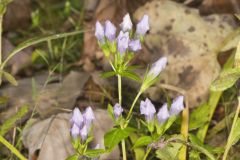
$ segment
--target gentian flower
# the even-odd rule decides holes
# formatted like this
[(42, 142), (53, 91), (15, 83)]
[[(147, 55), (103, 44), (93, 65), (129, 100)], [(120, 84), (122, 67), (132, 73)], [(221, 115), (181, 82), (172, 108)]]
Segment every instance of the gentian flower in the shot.
[(145, 115), (146, 120), (148, 123), (152, 121), (154, 119), (154, 115), (156, 112), (156, 110), (154, 106), (151, 101), (150, 101), (147, 97), (145, 101), (141, 101), (140, 106), (140, 113), (144, 115)]
[(149, 29), (150, 28), (149, 25), (149, 19), (148, 15), (144, 15), (143, 17), (137, 25), (136, 34), (139, 36), (144, 36)]
[(80, 135), (80, 131), (79, 126), (77, 126), (74, 122), (73, 125), (70, 131), (72, 137), (75, 139)]
[(184, 108), (184, 97), (182, 96), (178, 96), (178, 97), (174, 99), (170, 109), (170, 115), (178, 115)]
[(85, 126), (86, 124), (87, 129), (89, 129), (92, 123), (95, 118), (92, 108), (90, 106), (88, 107), (87, 108), (84, 113), (83, 115), (84, 121)]
[(149, 72), (148, 73), (147, 77), (152, 76), (153, 79), (157, 77), (160, 73), (166, 66), (167, 62), (167, 58), (166, 57), (162, 57), (164, 58), (161, 58), (154, 63), (153, 64), (151, 67)]
[(133, 25), (131, 21), (130, 15), (128, 14), (126, 14), (123, 19), (123, 21), (120, 25), (123, 31), (124, 32), (128, 31), (132, 29), (132, 25)]
[(168, 110), (167, 103), (164, 103), (162, 107), (160, 108), (158, 113), (157, 114), (157, 118), (159, 123), (161, 124), (165, 122), (169, 117), (170, 115)]
[(82, 129), (80, 131), (81, 140), (84, 141), (87, 139), (88, 133), (88, 129), (86, 125), (84, 125)]
[(116, 34), (116, 28), (108, 19), (105, 23), (105, 35), (110, 42), (113, 42), (115, 40)]
[(141, 49), (141, 45), (140, 40), (131, 40), (129, 44), (129, 46), (130, 50), (135, 52)]
[(104, 44), (105, 43), (104, 38), (104, 29), (100, 22), (98, 21), (96, 22), (95, 35), (96, 37), (101, 44)]
[(72, 118), (71, 119), (71, 123), (77, 125), (78, 127), (82, 127), (83, 123), (83, 117), (79, 109), (77, 108), (76, 107), (73, 111)]
[(115, 119), (117, 119), (122, 115), (123, 109), (120, 104), (116, 103), (114, 106), (114, 115)]
[(118, 50), (120, 53), (121, 54), (125, 53), (126, 49), (128, 48), (129, 38), (129, 33), (127, 32), (124, 33), (121, 31), (118, 36), (117, 41), (118, 39), (117, 44), (118, 42), (117, 46), (118, 44)]

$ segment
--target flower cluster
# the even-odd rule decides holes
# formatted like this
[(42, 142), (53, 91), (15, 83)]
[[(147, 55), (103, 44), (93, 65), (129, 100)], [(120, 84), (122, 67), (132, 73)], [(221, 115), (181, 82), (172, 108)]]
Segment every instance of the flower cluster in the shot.
[(79, 137), (80, 137), (82, 141), (84, 141), (86, 140), (90, 129), (93, 121), (95, 118), (93, 111), (91, 107), (88, 107), (82, 115), (81, 111), (77, 108), (75, 108), (72, 115), (71, 122), (72, 127), (70, 132), (71, 132), (72, 137), (75, 139)]
[(121, 56), (122, 55), (129, 50), (129, 51), (134, 52), (138, 51), (142, 48), (141, 46), (141, 42), (146, 33), (149, 29), (149, 19), (148, 15), (144, 15), (143, 17), (137, 25), (135, 34), (131, 34), (133, 33), (132, 27), (133, 29), (133, 25), (129, 14), (126, 14), (123, 19), (123, 22), (120, 24), (121, 30), (116, 38), (116, 27), (108, 20), (106, 21), (104, 27), (98, 20), (96, 23), (95, 36), (96, 36), (101, 47), (103, 48), (107, 46), (110, 50), (114, 52), (117, 48), (118, 54), (119, 52)]
[[(168, 120), (171, 116), (175, 116), (179, 114), (184, 108), (184, 97), (182, 96), (178, 96), (178, 97), (174, 99), (171, 105), (170, 110), (169, 112), (168, 108), (167, 103), (164, 103), (162, 107), (160, 108), (158, 113), (157, 114), (157, 119), (160, 125), (161, 124), (162, 124)], [(154, 106), (151, 101), (150, 101), (147, 97), (145, 101), (141, 101), (140, 106), (140, 111), (142, 115), (145, 115), (145, 120), (146, 118), (147, 123), (153, 122), (155, 116), (156, 110)]]

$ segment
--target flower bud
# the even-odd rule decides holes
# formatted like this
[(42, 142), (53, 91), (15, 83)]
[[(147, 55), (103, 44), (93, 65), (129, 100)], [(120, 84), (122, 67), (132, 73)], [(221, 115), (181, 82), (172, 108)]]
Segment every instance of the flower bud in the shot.
[(123, 109), (120, 104), (116, 103), (114, 106), (114, 115), (115, 119), (117, 119), (122, 115)]
[(178, 115), (184, 108), (184, 97), (182, 96), (178, 96), (178, 97), (174, 99), (170, 109), (170, 115)]
[(81, 140), (84, 141), (87, 139), (88, 133), (88, 129), (86, 125), (84, 125), (82, 129), (80, 131)]

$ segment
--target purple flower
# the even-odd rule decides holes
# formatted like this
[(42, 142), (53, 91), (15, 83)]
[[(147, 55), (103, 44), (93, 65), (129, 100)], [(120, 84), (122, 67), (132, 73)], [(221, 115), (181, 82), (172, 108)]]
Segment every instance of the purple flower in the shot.
[(122, 115), (123, 109), (120, 104), (116, 103), (114, 106), (114, 113), (115, 119), (117, 119)]
[(174, 99), (170, 109), (170, 115), (178, 115), (184, 108), (184, 97), (182, 96), (178, 96), (178, 97)]
[(116, 34), (116, 28), (108, 19), (105, 23), (105, 35), (110, 42), (113, 42), (115, 40)]
[(70, 121), (72, 122), (70, 123), (77, 125), (78, 127), (82, 127), (83, 123), (83, 117), (79, 109), (77, 108), (76, 107), (73, 111), (72, 117)]
[(85, 126), (86, 124), (87, 129), (89, 129), (92, 123), (95, 118), (92, 108), (90, 106), (88, 107), (87, 108), (84, 113), (83, 115), (84, 121)]
[(120, 25), (123, 31), (124, 32), (128, 31), (132, 29), (132, 24), (131, 19), (129, 14), (126, 14), (123, 19), (123, 21)]
[(75, 139), (80, 135), (80, 131), (79, 126), (77, 126), (74, 122), (73, 125), (70, 131), (71, 132), (71, 136)]
[(160, 108), (158, 113), (157, 114), (158, 122), (161, 124), (165, 122), (169, 117), (170, 115), (168, 110), (167, 103), (164, 103), (162, 107)]
[(166, 66), (167, 62), (167, 58), (166, 57), (162, 57), (164, 58), (161, 58), (154, 63), (153, 64), (151, 67), (149, 73), (148, 71), (148, 76), (153, 76), (153, 78), (156, 78), (160, 73)]
[(150, 28), (149, 25), (149, 19), (148, 15), (144, 15), (143, 17), (137, 25), (136, 34), (139, 36), (144, 36), (149, 29)]
[(135, 52), (141, 49), (141, 45), (140, 40), (132, 40), (131, 42), (130, 40), (129, 46), (130, 50)]
[(145, 101), (141, 101), (140, 106), (140, 113), (144, 115), (145, 115), (146, 120), (147, 122), (151, 122), (154, 118), (154, 114), (156, 113), (156, 110), (154, 106), (151, 101), (150, 101), (147, 97)]
[(104, 44), (104, 29), (100, 22), (98, 21), (96, 22), (95, 35), (100, 43), (103, 44)]
[(80, 131), (81, 140), (84, 141), (87, 139), (88, 133), (88, 129), (86, 125), (84, 125), (82, 129)]
[(117, 40), (118, 46), (118, 50), (120, 53), (121, 54), (125, 53), (125, 52), (128, 47), (129, 39), (129, 33), (127, 32), (123, 33), (122, 30), (119, 34), (117, 39), (118, 41)]

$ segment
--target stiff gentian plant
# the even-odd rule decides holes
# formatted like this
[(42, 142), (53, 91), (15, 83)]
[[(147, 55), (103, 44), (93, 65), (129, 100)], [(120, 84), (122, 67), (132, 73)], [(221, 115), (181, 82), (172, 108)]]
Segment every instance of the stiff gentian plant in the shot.
[(94, 119), (95, 119), (93, 111), (91, 107), (87, 107), (87, 108), (83, 114), (81, 112), (78, 108), (75, 108), (73, 111), (72, 116), (70, 121), (71, 125), (71, 129), (70, 131), (72, 138), (72, 143), (74, 148), (76, 152), (77, 153), (73, 155), (68, 158), (70, 160), (76, 160), (80, 158), (82, 159), (89, 158), (97, 157), (105, 150), (96, 148), (94, 149), (88, 149), (88, 143), (92, 141), (93, 137), (90, 135), (92, 130), (92, 124)]
[[(140, 21), (136, 24), (136, 31), (134, 31), (133, 25), (129, 14), (126, 14), (123, 19), (122, 23), (120, 25), (121, 29), (116, 38), (116, 28), (110, 21), (106, 20), (104, 27), (98, 21), (96, 24), (96, 30), (95, 35), (98, 41), (100, 47), (101, 47), (113, 70), (102, 74), (102, 77), (106, 78), (113, 76), (117, 76), (118, 82), (118, 91), (119, 101), (113, 107), (109, 104), (108, 110), (117, 127), (105, 134), (105, 144), (106, 150), (111, 151), (117, 144), (121, 142), (123, 159), (127, 160), (126, 152), (125, 139), (136, 130), (128, 125), (133, 117), (133, 110), (142, 93), (156, 82), (158, 81), (160, 73), (163, 71), (167, 64), (167, 58), (164, 56), (151, 65), (142, 79), (134, 71), (134, 67), (130, 66), (130, 62), (134, 57), (138, 51), (142, 50), (142, 44), (144, 41), (144, 37), (150, 28), (148, 15), (144, 15)], [(162, 106), (156, 116), (156, 109), (153, 103), (148, 98), (140, 103), (140, 114), (145, 115), (145, 121), (141, 120), (142, 123), (147, 127), (150, 134), (148, 144), (143, 143), (146, 145), (157, 142), (164, 133), (171, 125), (175, 120), (177, 115), (184, 109), (183, 104), (183, 95), (174, 100), (169, 110), (167, 103)], [(123, 113), (122, 103), (121, 78), (124, 77), (129, 78), (140, 83), (140, 87), (139, 91), (130, 107), (129, 111), (125, 116)], [(138, 142), (142, 144), (141, 137), (134, 146), (139, 146)], [(145, 160), (150, 151), (147, 149)]]

